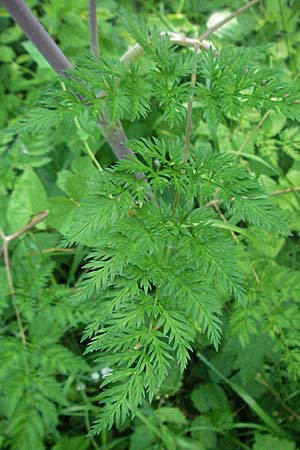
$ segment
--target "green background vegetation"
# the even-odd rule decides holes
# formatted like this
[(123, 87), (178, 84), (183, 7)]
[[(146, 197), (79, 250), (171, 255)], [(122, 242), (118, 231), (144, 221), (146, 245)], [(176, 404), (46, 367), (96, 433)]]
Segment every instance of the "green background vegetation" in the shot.
[[(52, 69), (0, 6), (0, 226), (6, 236), (16, 232), (42, 211), (49, 210), (47, 218), (9, 243), (10, 268), (15, 292), (11, 295), (4, 260), (0, 259), (0, 448), (19, 450), (151, 449), (184, 450), (296, 450), (300, 444), (300, 257), (300, 168), (299, 87), (300, 54), (299, 1), (267, 0), (260, 2), (209, 38), (221, 53), (219, 61), (232, 71), (221, 70), (211, 53), (204, 56), (199, 69), (200, 78), (214, 80), (214, 98), (205, 96), (205, 89), (199, 87), (199, 102), (195, 101), (191, 138), (193, 151), (206, 155), (219, 154), (210, 164), (214, 179), (241, 177), (241, 195), (254, 189), (248, 176), (258, 181), (268, 196), (256, 211), (246, 209), (241, 200), (236, 210), (212, 205), (211, 209), (221, 231), (212, 250), (231, 275), (222, 277), (209, 263), (204, 269), (213, 282), (222, 284), (221, 300), (208, 317), (216, 323), (203, 322), (191, 337), (193, 350), (184, 373), (180, 371), (186, 350), (171, 366), (162, 384), (157, 388), (151, 406), (144, 400), (133, 417), (126, 415), (110, 430), (99, 428), (100, 433), (94, 436), (90, 433), (95, 422), (107, 412), (99, 402), (99, 386), (111, 368), (115, 374), (117, 336), (114, 348), (100, 348), (93, 320), (101, 311), (87, 271), (85, 258), (96, 245), (93, 230), (80, 234), (78, 229), (92, 210), (95, 190), (122, 187), (125, 170), (140, 171), (138, 164), (118, 166), (109, 146), (87, 112), (71, 113), (66, 106), (66, 97), (59, 98), (57, 78)], [(158, 61), (150, 54), (139, 60), (139, 71), (129, 77), (115, 65), (107, 66), (113, 82), (120, 78), (120, 91), (113, 83), (108, 103), (110, 120), (121, 119), (128, 137), (132, 139), (154, 137), (168, 142), (184, 135), (187, 93), (181, 90), (183, 82), (189, 83), (192, 66), (191, 50), (173, 49), (167, 44), (161, 48), (162, 66), (178, 79), (178, 97), (159, 88), (159, 76), (148, 72)], [(118, 59), (136, 39), (142, 39), (144, 21), (152, 30), (180, 32), (195, 38), (206, 30), (208, 20), (215, 11), (234, 10), (244, 5), (243, 1), (211, 1), (120, 2), (107, 0), (98, 2), (97, 12), (101, 57)], [(86, 0), (52, 0), (39, 2), (27, 0), (28, 4), (69, 59), (79, 61), (78, 76), (83, 77), (89, 49), (88, 11)], [(174, 181), (178, 158), (174, 147), (174, 167), (168, 166), (170, 156), (139, 142), (134, 144), (136, 152), (163, 163), (164, 176)], [(113, 212), (109, 203), (102, 205), (97, 225), (109, 237), (101, 236), (103, 247), (119, 237), (120, 229), (109, 227), (120, 208)], [(249, 104), (236, 98), (232, 78), (235, 74), (254, 94)], [(275, 107), (268, 96), (281, 82), (290, 87), (289, 97)], [(154, 192), (165, 189), (163, 178), (145, 163), (141, 170), (149, 170), (149, 182)], [(97, 169), (89, 155), (91, 150), (102, 167), (112, 167), (106, 178), (89, 185), (88, 181), (97, 177)], [(183, 199), (186, 186), (192, 186), (192, 175), (186, 167), (186, 181), (178, 175), (178, 190)], [(117, 248), (116, 255), (134, 252), (129, 245), (131, 229), (128, 233), (128, 247)], [(82, 289), (87, 301), (77, 301), (78, 280)], [(85, 353), (90, 336), (95, 336), (93, 352)], [(232, 194), (224, 189), (218, 199), (226, 203)], [(212, 199), (214, 191), (201, 192), (203, 202)], [(188, 333), (185, 321), (177, 318), (183, 334)], [(88, 73), (87, 81), (93, 87), (99, 82)], [(124, 194), (121, 210), (127, 207), (132, 205)], [(134, 199), (143, 203), (146, 189)], [(213, 314), (222, 310), (222, 324)], [(51, 117), (45, 113), (51, 109), (51, 100), (55, 114)], [(195, 213), (192, 220), (207, 220)], [(41, 97), (45, 103), (34, 110)], [(182, 286), (189, 279), (182, 274)], [(148, 94), (154, 97), (148, 107)], [(243, 283), (235, 282), (241, 274)], [(70, 246), (61, 245), (64, 238)], [(236, 166), (242, 170), (237, 177)]]

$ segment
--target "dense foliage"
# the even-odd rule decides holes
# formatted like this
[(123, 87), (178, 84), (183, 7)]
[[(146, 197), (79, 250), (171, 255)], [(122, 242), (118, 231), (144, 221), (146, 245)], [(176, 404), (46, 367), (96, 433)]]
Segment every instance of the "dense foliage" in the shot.
[[(12, 21), (3, 7), (0, 11), (1, 110), (0, 115), (0, 221), (2, 242), (0, 268), (0, 448), (20, 450), (151, 449), (295, 450), (299, 447), (300, 311), (299, 222), (300, 206), (300, 146), (299, 25), (299, 1), (269, 0), (256, 3), (208, 36), (205, 49), (187, 45), (184, 36), (195, 38), (224, 17), (224, 2), (217, 0), (206, 2), (98, 2), (100, 57), (90, 56), (87, 1), (31, 1), (27, 2), (74, 65), (64, 76), (56, 76), (47, 62)], [(126, 132), (128, 156), (118, 160), (108, 144), (108, 130), (118, 136), (121, 120)], [(126, 59), (119, 57), (137, 41), (143, 49), (138, 58)], [(230, 12), (246, 4), (239, 0), (229, 2)]]

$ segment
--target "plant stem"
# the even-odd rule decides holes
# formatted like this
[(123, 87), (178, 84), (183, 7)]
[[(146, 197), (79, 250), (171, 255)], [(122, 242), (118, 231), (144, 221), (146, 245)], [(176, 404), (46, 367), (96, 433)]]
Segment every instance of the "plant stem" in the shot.
[[(190, 142), (191, 125), (192, 119), (193, 96), (193, 92), (192, 93), (191, 98), (188, 103), (187, 110), (186, 132), (185, 135), (185, 143), (183, 155), (183, 161), (186, 162), (188, 158), (188, 153)], [(197, 67), (197, 62), (196, 57), (198, 53), (199, 49), (198, 43), (195, 43), (194, 48), (195, 62), (192, 70), (191, 81), (191, 90), (193, 91), (194, 88), (196, 83)], [(180, 195), (178, 191), (176, 191), (175, 196), (173, 207), (173, 214), (174, 216), (180, 200)]]
[(253, 0), (248, 3), (242, 7), (237, 9), (237, 10), (230, 14), (221, 21), (209, 28), (201, 35), (199, 39), (200, 41), (205, 40), (209, 36), (219, 29), (224, 25), (254, 5), (260, 1), (261, 0)]
[(164, 445), (168, 445), (168, 441), (166, 439), (164, 435), (165, 434), (161, 432), (160, 428), (155, 426), (148, 418), (139, 411), (136, 412), (136, 417), (140, 419), (147, 427), (150, 430), (157, 436), (159, 440), (163, 442)]
[(124, 63), (125, 65), (129, 63), (128, 62), (136, 60), (144, 54), (144, 50), (142, 46), (139, 44), (137, 43), (132, 46), (120, 57), (120, 61)]
[(267, 118), (270, 113), (270, 110), (267, 110), (265, 114), (262, 117), (252, 132), (249, 133), (249, 134), (240, 147), (236, 154), (239, 155), (245, 148), (249, 142), (252, 136), (260, 129), (264, 122)]
[(263, 378), (261, 374), (257, 374), (256, 379), (260, 384), (266, 387), (267, 387), (272, 394), (282, 407), (298, 421), (300, 422), (300, 416), (287, 405), (281, 398), (273, 387)]
[(282, 23), (283, 29), (284, 27), (285, 34), (285, 38), (286, 46), (287, 50), (288, 58), (290, 58), (290, 50), (289, 39), (288, 35), (287, 26), (285, 18), (283, 9), (282, 0), (278, 0), (279, 4), (280, 12)]
[(6, 8), (14, 20), (21, 28), (29, 39), (36, 47), (57, 73), (62, 74), (64, 71), (72, 68), (71, 64), (59, 48), (40, 23), (34, 16), (23, 0), (1, 0), (2, 5)]
[(98, 32), (97, 25), (97, 7), (96, 0), (89, 0), (89, 19), (90, 41), (90, 45), (91, 51), (95, 58), (99, 58), (100, 55), (99, 48)]
[[(298, 192), (300, 191), (300, 187), (299, 186), (297, 187), (293, 187), (287, 188), (280, 190), (274, 191), (262, 197), (258, 197), (255, 199), (263, 198), (271, 196), (275, 196)], [(211, 207), (211, 206), (215, 207), (216, 202), (218, 204), (222, 202), (217, 200), (218, 199), (213, 199), (204, 206), (207, 207)], [(243, 196), (241, 197), (246, 200), (251, 198)], [(232, 197), (230, 200), (230, 201), (234, 201), (236, 197)]]
[[(29, 8), (25, 4), (23, 0), (0, 0), (12, 17), (19, 25), (30, 40), (37, 48), (57, 73), (61, 75), (65, 75), (65, 70), (72, 69), (72, 65), (39, 22), (34, 16)], [(125, 145), (127, 138), (121, 123), (117, 122), (111, 127), (107, 118), (98, 119), (98, 123), (102, 128), (103, 134), (118, 159), (135, 154)]]
[(46, 218), (49, 212), (48, 210), (47, 210), (40, 213), (27, 224), (16, 232), (6, 236), (0, 228), (0, 236), (3, 242), (2, 246), (0, 250), (0, 255), (3, 251), (4, 262), (6, 274), (7, 281), (9, 289), (9, 293), (14, 309), (16, 317), (21, 339), (22, 343), (26, 346), (26, 336), (19, 309), (14, 299), (14, 293), (15, 293), (12, 279), (10, 262), (8, 248), (9, 242), (17, 238), (36, 225)]
[(16, 232), (11, 234), (11, 235), (6, 236), (7, 241), (11, 241), (17, 238), (35, 226), (42, 221), (48, 216), (49, 212), (49, 210), (45, 210), (40, 213), (27, 224)]
[(264, 409), (257, 403), (255, 399), (248, 394), (246, 390), (225, 376), (209, 361), (205, 358), (203, 354), (198, 353), (197, 355), (202, 362), (216, 375), (227, 384), (231, 387), (231, 388), (238, 396), (242, 398), (245, 403), (250, 407), (254, 413), (258, 415), (263, 422), (268, 426), (270, 430), (274, 432), (276, 435), (286, 437), (287, 434)]
[(281, 195), (289, 193), (296, 192), (300, 191), (300, 187), (291, 187), (289, 188), (288, 188), (276, 191), (274, 191), (269, 195), (274, 196)]
[[(88, 408), (86, 408), (90, 406), (90, 402), (86, 394), (82, 391), (81, 390), (81, 394), (84, 402), (85, 403), (84, 416), (86, 428), (89, 434), (91, 431), (91, 426)], [(94, 437), (90, 435), (90, 439), (92, 444), (95, 449), (96, 450), (100, 450), (100, 448), (97, 443)]]
[[(81, 139), (89, 156), (99, 171), (102, 171), (103, 169), (99, 162), (97, 160), (86, 139)], [(75, 117), (74, 120), (74, 122), (76, 126), (79, 131), (83, 131), (82, 130), (81, 126), (77, 117)]]
[(195, 87), (196, 83), (197, 69), (197, 62), (196, 57), (198, 53), (199, 49), (199, 45), (197, 43), (194, 48), (195, 61), (194, 64), (191, 77), (191, 84), (192, 96), (189, 102), (188, 101), (187, 114), (186, 132), (185, 137), (184, 157), (184, 161), (186, 162), (188, 157), (188, 153), (190, 142), (191, 125), (192, 119), (193, 96), (193, 91)]
[(22, 343), (26, 346), (26, 337), (19, 310), (14, 300), (14, 288), (12, 279), (8, 249), (8, 242), (9, 242), (7, 238), (4, 234), (0, 228), (0, 235), (3, 241), (3, 252), (5, 268), (7, 280), (9, 288), (9, 292), (15, 313), (19, 330)]
[(179, 3), (178, 7), (177, 8), (177, 14), (181, 14), (182, 10), (184, 6), (185, 0), (180, 0)]
[[(227, 220), (225, 216), (220, 209), (217, 201), (213, 201), (215, 202), (212, 205), (213, 207), (216, 211), (221, 219), (224, 223), (227, 223)], [(234, 240), (238, 243), (239, 243), (239, 240), (237, 236), (233, 230), (230, 230), (232, 236)]]

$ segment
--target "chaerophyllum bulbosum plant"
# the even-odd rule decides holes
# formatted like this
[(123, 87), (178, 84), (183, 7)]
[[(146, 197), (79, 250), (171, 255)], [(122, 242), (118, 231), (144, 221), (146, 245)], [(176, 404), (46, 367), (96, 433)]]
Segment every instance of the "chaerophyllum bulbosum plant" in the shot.
[[(86, 328), (83, 338), (87, 343), (87, 352), (93, 352), (97, 362), (110, 367), (112, 372), (104, 379), (99, 397), (102, 409), (93, 429), (94, 434), (123, 423), (128, 416), (134, 416), (142, 401), (152, 401), (171, 367), (177, 365), (183, 372), (187, 366), (196, 338), (207, 338), (217, 351), (221, 339), (223, 306), (230, 301), (245, 303), (247, 298), (247, 285), (244, 273), (248, 227), (253, 226), (284, 235), (288, 234), (285, 221), (253, 174), (243, 166), (235, 153), (222, 150), (222, 143), (216, 139), (218, 125), (239, 120), (245, 112), (253, 109), (263, 113), (268, 110), (280, 111), (292, 120), (300, 120), (299, 87), (285, 82), (279, 71), (264, 65), (264, 48), (225, 48), (218, 52), (209, 44), (205, 51), (195, 38), (192, 49), (182, 47), (179, 37), (174, 44), (174, 35), (147, 28), (140, 20), (126, 16), (128, 28), (139, 44), (137, 53), (143, 53), (141, 59), (80, 56), (72, 66), (64, 68), (64, 74), (55, 87), (51, 86), (41, 101), (16, 128), (20, 132), (38, 132), (60, 125), (88, 129), (99, 126), (119, 159), (107, 167), (102, 167), (94, 155), (90, 155), (98, 169), (96, 175), (89, 180), (87, 194), (82, 198), (63, 240), (65, 246), (83, 245), (91, 249), (72, 302), (92, 302), (95, 316)], [(156, 120), (156, 135), (142, 135), (127, 140), (119, 121), (141, 123)], [(197, 139), (197, 127), (201, 120), (206, 122), (210, 131), (209, 146)]]

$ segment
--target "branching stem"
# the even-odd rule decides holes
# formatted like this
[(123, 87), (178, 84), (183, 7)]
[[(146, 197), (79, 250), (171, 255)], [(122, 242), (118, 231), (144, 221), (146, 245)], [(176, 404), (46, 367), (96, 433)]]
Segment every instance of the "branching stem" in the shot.
[(56, 44), (33, 14), (29, 8), (24, 2), (23, 0), (1, 0), (2, 5), (7, 9), (13, 19), (21, 28), (30, 41), (32, 42), (57, 73), (62, 74), (64, 71), (72, 68), (71, 64)]
[[(0, 0), (12, 17), (19, 25), (26, 35), (41, 53), (58, 74), (63, 74), (67, 70), (72, 69), (72, 65), (53, 40), (32, 13), (23, 0)], [(120, 121), (116, 122), (112, 127), (105, 117), (98, 121), (103, 130), (103, 135), (118, 159), (133, 155), (133, 153), (126, 145), (127, 137)], [(167, 33), (171, 41), (179, 45), (195, 47), (196, 44), (203, 50), (207, 50), (211, 47), (204, 42), (201, 42), (205, 37), (198, 39), (189, 38), (179, 33), (171, 32), (161, 33), (162, 36)], [(90, 10), (91, 44), (93, 41), (93, 51), (97, 53), (96, 42), (96, 34), (97, 30), (95, 24), (96, 18), (94, 2), (90, 1)], [(140, 45), (136, 44), (127, 51), (120, 59), (126, 63), (132, 59), (136, 59), (145, 52)], [(250, 3), (236, 12), (235, 15), (239, 14), (259, 0)], [(210, 29), (206, 31), (209, 34), (214, 31)], [(226, 18), (227, 21), (231, 19)]]
[(17, 232), (13, 233), (10, 235), (6, 236), (7, 241), (11, 241), (19, 237), (23, 234), (27, 232), (27, 231), (35, 226), (41, 222), (48, 216), (49, 212), (49, 210), (45, 210), (40, 213), (35, 217), (27, 224), (19, 230)]
[[(15, 21), (17, 22), (28, 38), (32, 42), (58, 74), (63, 75), (66, 70), (72, 69), (72, 65), (40, 23), (34, 16), (31, 11), (26, 5), (23, 0), (0, 0)], [(105, 118), (98, 121), (99, 124), (102, 128), (104, 136), (118, 159), (133, 154), (131, 150), (125, 146), (127, 138), (121, 123), (118, 121), (112, 128), (109, 124), (109, 121)]]
[(16, 232), (6, 236), (0, 228), (0, 236), (3, 242), (0, 254), (2, 251), (3, 253), (4, 261), (6, 276), (9, 289), (9, 293), (15, 313), (22, 343), (25, 345), (27, 344), (25, 332), (20, 313), (19, 309), (15, 301), (14, 296), (15, 293), (13, 283), (11, 272), (11, 268), (8, 248), (9, 242), (17, 238), (39, 223), (46, 218), (49, 212), (48, 210), (47, 210), (40, 213), (27, 224)]
[(242, 7), (239, 8), (235, 11), (213, 26), (209, 28), (201, 35), (199, 39), (200, 41), (204, 40), (227, 23), (232, 20), (245, 11), (259, 2), (261, 0), (253, 0), (248, 3)]

